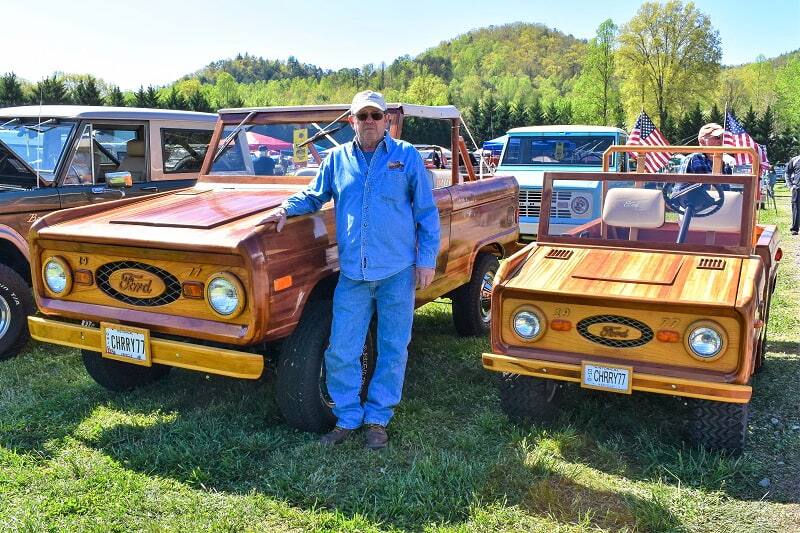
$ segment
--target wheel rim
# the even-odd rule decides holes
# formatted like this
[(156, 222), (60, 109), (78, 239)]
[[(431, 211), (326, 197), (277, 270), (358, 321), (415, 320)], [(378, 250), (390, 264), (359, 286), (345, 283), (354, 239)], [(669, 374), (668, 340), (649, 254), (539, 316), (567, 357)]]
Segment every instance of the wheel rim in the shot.
[(4, 337), (8, 331), (10, 327), (11, 319), (11, 310), (9, 304), (5, 298), (0, 296), (0, 338)]
[[(327, 388), (326, 379), (326, 366), (323, 358), (320, 370), (319, 387), (320, 400), (329, 408), (333, 409), (335, 403), (330, 396)], [(365, 343), (360, 357), (361, 369), (361, 379), (359, 393), (363, 396), (367, 375), (369, 368), (369, 358), (370, 356), (367, 342)]]
[(491, 294), (495, 272), (494, 270), (489, 270), (484, 275), (481, 283), (481, 287), (479, 297), (479, 309), (481, 321), (488, 324), (491, 317)]

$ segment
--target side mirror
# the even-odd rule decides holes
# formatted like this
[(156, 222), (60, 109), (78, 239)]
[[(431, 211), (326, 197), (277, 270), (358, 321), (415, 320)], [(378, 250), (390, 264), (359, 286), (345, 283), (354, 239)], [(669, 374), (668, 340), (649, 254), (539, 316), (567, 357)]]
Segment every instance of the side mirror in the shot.
[(109, 172), (105, 174), (106, 183), (109, 188), (114, 188), (131, 187), (133, 183), (131, 173), (128, 171), (123, 171), (119, 172)]

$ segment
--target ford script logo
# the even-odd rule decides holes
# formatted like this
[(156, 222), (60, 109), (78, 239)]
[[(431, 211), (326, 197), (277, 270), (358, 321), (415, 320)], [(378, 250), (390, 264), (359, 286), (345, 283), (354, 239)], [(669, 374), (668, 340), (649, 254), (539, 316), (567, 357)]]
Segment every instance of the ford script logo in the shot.
[(146, 271), (132, 268), (116, 270), (109, 275), (108, 282), (116, 291), (127, 296), (152, 298), (163, 294), (166, 289), (164, 282), (158, 277)]
[(590, 341), (606, 346), (621, 348), (627, 348), (641, 346), (653, 339), (653, 330), (643, 322), (627, 317), (612, 315), (598, 315), (585, 318), (579, 321), (576, 328), (580, 335)]

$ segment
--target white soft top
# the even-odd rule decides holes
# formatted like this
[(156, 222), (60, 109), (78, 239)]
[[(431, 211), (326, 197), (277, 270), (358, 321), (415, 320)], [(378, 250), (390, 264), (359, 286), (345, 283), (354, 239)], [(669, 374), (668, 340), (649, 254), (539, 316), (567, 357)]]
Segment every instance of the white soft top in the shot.
[[(387, 109), (400, 109), (405, 116), (440, 119), (456, 119), (460, 118), (460, 114), (457, 108), (451, 105), (439, 106), (430, 106), (401, 103), (387, 103)], [(219, 109), (219, 114), (237, 114), (254, 112), (263, 113), (271, 113), (301, 111), (339, 111), (343, 113), (349, 110), (351, 104), (326, 104), (322, 105), (309, 105), (287, 106), (240, 108)]]
[(125, 107), (85, 106), (73, 105), (32, 105), (26, 106), (0, 108), (0, 118), (36, 118), (41, 117), (45, 118), (119, 120), (160, 120), (183, 121), (199, 121), (214, 124), (218, 118), (217, 114), (188, 111)]
[(527, 133), (618, 133), (627, 134), (625, 131), (619, 128), (608, 126), (586, 125), (542, 125), (536, 126), (519, 127), (508, 130), (508, 134)]

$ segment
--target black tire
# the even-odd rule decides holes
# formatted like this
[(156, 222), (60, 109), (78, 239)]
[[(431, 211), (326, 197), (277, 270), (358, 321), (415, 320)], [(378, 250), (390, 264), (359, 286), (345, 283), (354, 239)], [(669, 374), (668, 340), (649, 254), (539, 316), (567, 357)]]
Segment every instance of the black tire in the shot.
[(23, 349), (30, 338), (27, 321), (27, 317), (34, 312), (34, 304), (31, 290), (26, 281), (15, 271), (6, 265), (0, 264), (0, 360), (5, 360), (14, 357)]
[(149, 367), (103, 358), (99, 352), (81, 350), (82, 358), (85, 367), (90, 376), (100, 385), (106, 389), (116, 392), (124, 392), (150, 383), (162, 378), (168, 374), (172, 367), (166, 365), (154, 364)]
[(541, 379), (510, 373), (502, 373), (498, 384), (501, 409), (508, 417), (511, 422), (518, 424), (526, 424), (552, 421), (560, 415), (561, 385), (558, 381)]
[(493, 281), (499, 266), (499, 262), (496, 256), (486, 253), (480, 253), (476, 258), (472, 275), (468, 283), (455, 290), (452, 296), (452, 315), (456, 331), (461, 336), (477, 336), (488, 335), (490, 328), (490, 298)]
[(692, 407), (689, 428), (689, 433), (692, 441), (707, 448), (731, 452), (737, 454), (743, 450), (746, 440), (748, 420), (749, 404), (741, 404), (721, 402), (706, 400), (694, 400)]
[[(295, 330), (283, 343), (277, 366), (276, 385), (277, 403), (288, 425), (303, 431), (321, 433), (328, 431), (335, 425), (336, 419), (332, 411), (333, 403), (328, 396), (325, 379), (324, 353), (329, 344), (332, 314), (332, 302), (327, 299), (308, 303), (302, 317)], [(369, 328), (362, 356), (362, 370), (361, 399), (365, 401), (369, 382), (375, 369), (376, 355), (373, 329)]]

